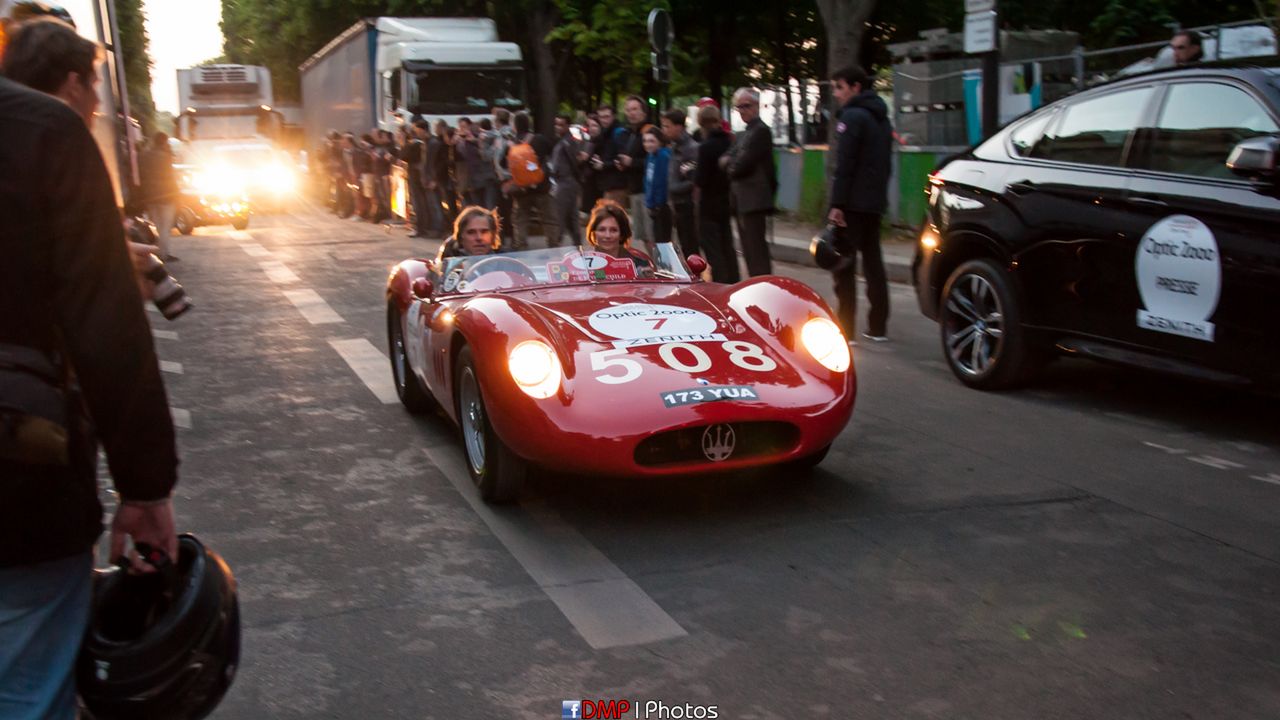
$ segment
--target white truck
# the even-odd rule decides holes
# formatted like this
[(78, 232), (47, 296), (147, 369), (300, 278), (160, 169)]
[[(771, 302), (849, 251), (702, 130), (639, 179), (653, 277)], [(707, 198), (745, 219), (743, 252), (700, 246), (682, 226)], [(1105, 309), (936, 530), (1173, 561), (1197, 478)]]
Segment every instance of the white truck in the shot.
[(257, 141), (274, 142), (280, 124), (279, 114), (273, 110), (274, 99), (270, 72), (266, 67), (229, 64), (214, 64), (177, 70), (180, 111), (177, 123), (179, 137), (190, 144), (211, 141)]
[(383, 17), (361, 20), (326, 45), (300, 66), (305, 131), (308, 148), (316, 148), (328, 130), (366, 132), (375, 127), (390, 131), (417, 115), (431, 121), (442, 118), (454, 126), (460, 117), (488, 115), (495, 106), (515, 111), (524, 107), (525, 86), (521, 52), (517, 44), (499, 41), (496, 25), (489, 18), (403, 18)]

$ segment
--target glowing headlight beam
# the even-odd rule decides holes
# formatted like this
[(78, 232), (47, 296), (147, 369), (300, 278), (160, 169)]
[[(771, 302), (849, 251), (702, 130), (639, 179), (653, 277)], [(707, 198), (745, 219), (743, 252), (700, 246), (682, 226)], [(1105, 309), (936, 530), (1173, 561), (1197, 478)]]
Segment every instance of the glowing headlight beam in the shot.
[(843, 372), (849, 369), (851, 362), (851, 357), (847, 341), (837, 325), (829, 319), (819, 317), (808, 320), (803, 327), (801, 333), (802, 344), (812, 357), (825, 367), (834, 372)]
[(530, 340), (517, 344), (509, 354), (508, 367), (513, 379), (523, 392), (536, 399), (543, 399), (551, 397), (558, 391), (561, 381), (561, 368), (555, 352), (545, 343), (537, 340)]

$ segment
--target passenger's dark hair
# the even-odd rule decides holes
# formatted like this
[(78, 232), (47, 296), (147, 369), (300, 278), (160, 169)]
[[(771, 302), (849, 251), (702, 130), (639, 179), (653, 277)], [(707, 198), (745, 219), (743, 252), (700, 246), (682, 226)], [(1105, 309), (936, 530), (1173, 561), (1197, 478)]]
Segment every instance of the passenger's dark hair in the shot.
[(501, 245), (501, 222), (496, 210), (490, 210), (480, 206), (472, 205), (464, 208), (460, 211), (453, 228), (453, 238), (456, 243), (461, 243), (461, 234), (470, 221), (478, 217), (485, 217), (488, 221), (493, 237), (493, 246), (496, 251)]
[(1186, 37), (1190, 44), (1196, 47), (1202, 47), (1202, 36), (1197, 31), (1191, 30), (1181, 30), (1174, 33), (1171, 39), (1174, 39), (1180, 36)]
[(104, 57), (101, 48), (90, 40), (82, 37), (67, 23), (52, 18), (38, 18), (18, 24), (10, 33), (3, 53), (3, 75), (12, 80), (47, 94), (56, 94), (65, 82), (69, 73), (76, 73), (84, 84), (91, 85), (95, 74), (95, 64)]
[(847, 84), (851, 86), (858, 83), (864, 91), (870, 87), (869, 76), (860, 66), (854, 65), (839, 68), (830, 75), (830, 80), (842, 80)]
[(519, 135), (523, 135), (530, 132), (532, 124), (529, 115), (523, 112), (519, 112), (514, 115), (513, 124), (515, 132)]
[(672, 108), (663, 113), (663, 117), (675, 125), (680, 126), (685, 126), (687, 119), (687, 115), (685, 111), (679, 108)]
[(611, 217), (618, 223), (623, 247), (629, 247), (632, 234), (631, 225), (627, 213), (616, 201), (601, 199), (594, 206), (586, 227), (586, 238), (592, 246), (596, 246), (595, 234), (596, 228), (603, 219)]

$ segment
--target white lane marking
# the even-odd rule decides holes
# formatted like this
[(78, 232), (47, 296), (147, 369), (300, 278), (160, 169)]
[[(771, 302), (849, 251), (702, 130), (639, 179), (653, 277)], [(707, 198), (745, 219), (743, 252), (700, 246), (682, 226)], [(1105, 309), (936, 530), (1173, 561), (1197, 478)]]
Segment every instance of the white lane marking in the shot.
[(159, 363), (161, 371), (173, 374), (184, 374), (183, 365), (178, 362), (160, 360)]
[(1177, 455), (1181, 455), (1188, 452), (1186, 449), (1170, 447), (1148, 441), (1143, 441), (1143, 444), (1156, 449), (1161, 450), (1167, 453)]
[(1186, 457), (1186, 459), (1193, 462), (1217, 469), (1224, 470), (1244, 468), (1244, 465), (1228, 460), (1206, 455)]
[(227, 233), (230, 238), (239, 242), (245, 242), (250, 241), (254, 238), (248, 231), (240, 230), (235, 230), (233, 229)]
[(260, 261), (260, 265), (271, 281), (282, 284), (285, 283), (297, 282), (300, 278), (280, 261)]
[(173, 424), (178, 428), (190, 429), (192, 426), (191, 414), (188, 410), (170, 407)]
[(1280, 485), (1280, 474), (1276, 473), (1270, 473), (1264, 476), (1256, 475), (1250, 477), (1253, 479), (1272, 484)]
[(601, 552), (553, 511), (540, 503), (524, 504), (516, 511), (496, 511), (481, 500), (466, 470), (460, 450), (452, 448), (428, 448), (428, 456), (486, 524), (492, 532), (555, 604), (588, 644), (595, 649), (644, 644), (688, 635), (686, 631)]
[(304, 289), (283, 291), (286, 296), (311, 324), (322, 324), (341, 323), (345, 320), (332, 309), (319, 294), (309, 288)]
[(270, 256), (271, 253), (263, 246), (257, 243), (242, 243), (241, 247), (250, 257), (265, 257)]
[(344, 340), (332, 339), (328, 342), (347, 363), (359, 378), (383, 404), (393, 404), (399, 401), (394, 385), (388, 358), (365, 338)]
[(176, 331), (157, 329), (152, 329), (153, 338), (171, 340), (178, 340), (178, 334)]

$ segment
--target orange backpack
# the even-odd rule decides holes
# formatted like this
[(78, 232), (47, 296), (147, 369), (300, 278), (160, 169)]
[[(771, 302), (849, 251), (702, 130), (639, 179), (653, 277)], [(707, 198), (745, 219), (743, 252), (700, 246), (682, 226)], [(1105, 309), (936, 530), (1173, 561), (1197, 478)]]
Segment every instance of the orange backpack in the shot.
[(533, 188), (542, 184), (545, 180), (545, 174), (534, 149), (528, 141), (511, 145), (507, 153), (507, 159), (508, 169), (516, 186), (523, 188)]

